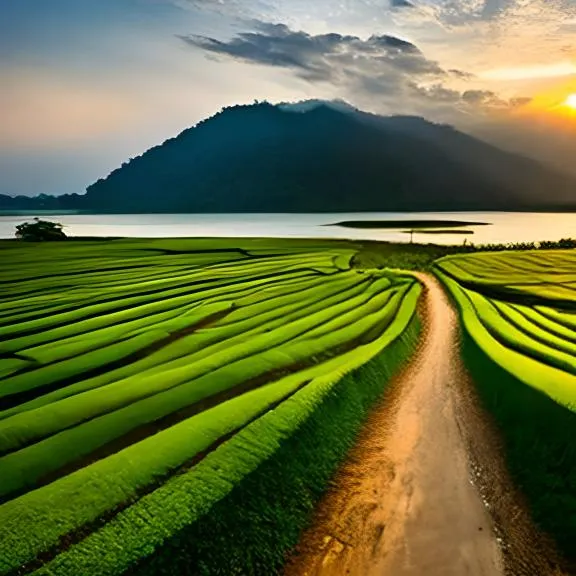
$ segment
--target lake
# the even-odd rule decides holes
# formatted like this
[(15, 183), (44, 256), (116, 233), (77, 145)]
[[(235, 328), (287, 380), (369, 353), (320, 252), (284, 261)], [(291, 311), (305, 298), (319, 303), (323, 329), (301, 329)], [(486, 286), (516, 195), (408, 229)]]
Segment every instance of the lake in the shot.
[(180, 237), (299, 237), (365, 239), (404, 242), (410, 241), (410, 236), (401, 229), (357, 229), (326, 225), (348, 220), (458, 220), (491, 224), (487, 226), (467, 227), (473, 234), (463, 234), (448, 230), (433, 235), (415, 231), (413, 235), (413, 242), (447, 244), (460, 244), (464, 242), (478, 244), (552, 240), (559, 240), (563, 238), (576, 238), (576, 213), (454, 212), (434, 213), (336, 213), (308, 214), (142, 214), (115, 215), (59, 214), (0, 215), (0, 238), (13, 238), (16, 225), (31, 219), (35, 215), (64, 224), (66, 234), (70, 236)]

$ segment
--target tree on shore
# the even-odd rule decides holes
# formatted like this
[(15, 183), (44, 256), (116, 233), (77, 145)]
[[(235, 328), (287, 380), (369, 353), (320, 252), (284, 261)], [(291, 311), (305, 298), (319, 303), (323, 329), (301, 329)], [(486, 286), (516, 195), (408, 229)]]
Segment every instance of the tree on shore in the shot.
[(29, 241), (41, 241), (64, 240), (67, 238), (66, 234), (62, 231), (63, 224), (41, 220), (35, 216), (34, 222), (26, 222), (16, 226), (16, 237), (22, 240)]

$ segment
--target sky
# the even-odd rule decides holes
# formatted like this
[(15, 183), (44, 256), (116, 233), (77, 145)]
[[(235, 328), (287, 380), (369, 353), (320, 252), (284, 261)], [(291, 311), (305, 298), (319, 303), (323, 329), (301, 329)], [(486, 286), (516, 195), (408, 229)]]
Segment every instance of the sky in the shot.
[(359, 108), (381, 114), (417, 114), (437, 122), (448, 123), (505, 148), (521, 152), (576, 174), (576, 109), (565, 104), (576, 92), (576, 0), (20, 0), (0, 4), (0, 195), (83, 193), (86, 186), (129, 160), (227, 106), (257, 100), (284, 102), (311, 99), (342, 99)]

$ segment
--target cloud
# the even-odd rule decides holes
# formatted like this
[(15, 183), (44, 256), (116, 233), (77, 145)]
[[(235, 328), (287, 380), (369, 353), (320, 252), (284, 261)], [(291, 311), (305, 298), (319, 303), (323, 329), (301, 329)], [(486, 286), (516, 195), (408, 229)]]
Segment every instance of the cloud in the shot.
[(192, 8), (197, 12), (218, 14), (223, 20), (245, 22), (250, 19), (278, 22), (290, 25), (293, 29), (304, 29), (310, 32), (319, 33), (332, 29), (336, 29), (360, 35), (370, 32), (396, 30), (396, 21), (404, 21), (417, 15), (416, 0), (204, 0), (155, 0), (174, 3), (183, 8)]
[(440, 84), (434, 84), (430, 86), (421, 86), (413, 83), (411, 86), (414, 93), (426, 100), (440, 104), (455, 104), (459, 102), (462, 97), (461, 93), (453, 89), (447, 88)]
[(190, 46), (201, 49), (208, 53), (225, 56), (246, 62), (290, 69), (299, 77), (309, 81), (319, 81), (377, 86), (383, 79), (389, 92), (390, 83), (401, 84), (404, 76), (439, 77), (447, 73), (435, 62), (426, 58), (414, 43), (389, 35), (373, 35), (364, 40), (356, 36), (331, 33), (314, 35), (301, 31), (295, 31), (283, 24), (274, 24), (256, 21), (252, 23), (255, 30), (251, 32), (242, 32), (230, 40), (223, 41), (210, 37), (194, 35), (178, 37)]
[(448, 32), (466, 35), (462, 38), (469, 51), (485, 56), (488, 60), (508, 59), (541, 61), (555, 55), (573, 39), (576, 20), (576, 0), (418, 0), (429, 15)]
[(476, 76), (476, 75), (469, 72), (457, 69), (451, 69), (447, 72), (454, 77), (461, 80), (471, 80), (477, 77)]
[(511, 98), (509, 101), (509, 106), (512, 108), (518, 108), (529, 105), (533, 100), (534, 99), (531, 97), (514, 97), (516, 98)]
[(455, 24), (481, 20), (486, 21), (508, 20), (512, 18), (516, 20), (529, 20), (535, 16), (540, 16), (542, 22), (557, 16), (559, 25), (562, 21), (569, 21), (573, 18), (576, 11), (576, 3), (572, 0), (432, 0), (436, 13), (441, 20)]
[(466, 25), (476, 21), (490, 21), (495, 20), (517, 3), (517, 0), (440, 0), (431, 4), (437, 18), (442, 23), (449, 26), (455, 26)]
[(245, 18), (264, 17), (273, 15), (276, 11), (272, 4), (264, 0), (168, 0), (172, 3), (184, 9), (192, 8), (214, 12), (226, 15)]
[(462, 93), (461, 97), (463, 101), (473, 104), (487, 104), (499, 106), (504, 105), (504, 101), (499, 98), (493, 91), (487, 90), (468, 90)]
[(226, 41), (211, 37), (194, 35), (178, 36), (186, 44), (209, 54), (233, 59), (244, 62), (289, 70), (297, 77), (313, 84), (323, 83), (332, 87), (335, 97), (341, 97), (364, 106), (377, 102), (378, 111), (389, 110), (395, 113), (419, 113), (424, 115), (440, 111), (453, 115), (459, 112), (468, 114), (474, 111), (500, 110), (520, 106), (523, 99), (505, 100), (492, 91), (479, 89), (457, 90), (450, 83), (472, 80), (474, 75), (458, 69), (444, 70), (436, 61), (429, 59), (413, 42), (390, 35), (373, 35), (363, 39), (357, 36), (332, 33), (313, 35), (306, 32), (293, 30), (287, 25), (252, 21), (253, 31), (240, 33)]

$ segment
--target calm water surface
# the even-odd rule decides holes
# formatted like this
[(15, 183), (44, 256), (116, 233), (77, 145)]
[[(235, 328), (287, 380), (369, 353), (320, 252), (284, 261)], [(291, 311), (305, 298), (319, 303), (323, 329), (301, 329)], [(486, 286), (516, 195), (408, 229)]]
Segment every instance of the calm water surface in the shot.
[[(345, 220), (427, 220), (434, 219), (489, 223), (489, 226), (469, 227), (474, 233), (465, 235), (452, 233), (434, 234), (414, 233), (414, 241), (424, 243), (461, 244), (465, 240), (476, 244), (552, 240), (570, 237), (576, 238), (576, 214), (555, 213), (551, 214), (532, 213), (464, 212), (445, 212), (441, 213), (374, 213), (300, 214), (202, 214), (102, 215), (52, 214), (40, 217), (60, 222), (65, 225), (65, 232), (70, 236), (180, 237), (298, 237), (366, 239), (392, 241), (409, 241), (410, 235), (403, 232), (402, 228), (397, 230), (355, 229), (325, 225)], [(14, 238), (15, 226), (32, 218), (36, 213), (25, 216), (0, 216), (0, 238)]]

